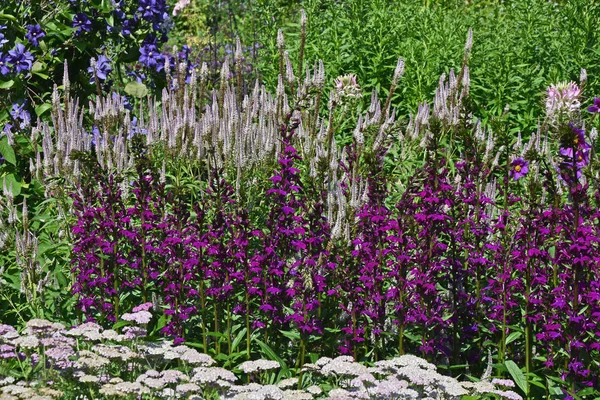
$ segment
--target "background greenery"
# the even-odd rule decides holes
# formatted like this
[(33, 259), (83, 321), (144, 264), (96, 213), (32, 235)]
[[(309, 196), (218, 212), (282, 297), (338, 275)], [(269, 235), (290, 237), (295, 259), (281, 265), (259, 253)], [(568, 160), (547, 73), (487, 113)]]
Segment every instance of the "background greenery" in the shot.
[(600, 16), (600, 3), (580, 0), (555, 2), (544, 0), (496, 1), (464, 1), (322, 0), (287, 1), (279, 0), (262, 0), (250, 1), (230, 0), (218, 3), (205, 0), (197, 0), (185, 12), (172, 37), (190, 44), (209, 41), (209, 32), (218, 40), (232, 40), (235, 34), (240, 35), (244, 44), (258, 43), (262, 47), (254, 61), (260, 79), (272, 89), (276, 86), (278, 70), (277, 29), (283, 30), (291, 60), (296, 59), (300, 41), (300, 8), (305, 9), (308, 19), (308, 32), (305, 58), (309, 63), (322, 58), (330, 83), (338, 74), (357, 73), (359, 83), (368, 92), (374, 87), (386, 96), (398, 56), (406, 59), (406, 72), (393, 99), (403, 115), (416, 110), (418, 104), (432, 98), (441, 73), (460, 67), (467, 29), (473, 27), (474, 45), (470, 61), (473, 99), (478, 113), (486, 124), (495, 116), (500, 116), (507, 103), (511, 109), (508, 118), (513, 132), (521, 131), (526, 135), (536, 129), (537, 120), (542, 113), (544, 90), (551, 83), (567, 80), (579, 81), (580, 69), (586, 68), (589, 78), (586, 91), (591, 94), (600, 92), (600, 30), (596, 29)]

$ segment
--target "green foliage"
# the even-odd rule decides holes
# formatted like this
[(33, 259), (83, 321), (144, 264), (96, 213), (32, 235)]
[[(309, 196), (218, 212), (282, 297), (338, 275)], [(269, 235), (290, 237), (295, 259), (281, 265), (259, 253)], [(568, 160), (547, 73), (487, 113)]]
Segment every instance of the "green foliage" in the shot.
[(292, 59), (297, 55), (300, 41), (299, 8), (305, 8), (308, 19), (308, 33), (305, 59), (310, 64), (317, 59), (323, 59), (330, 80), (339, 75), (351, 72), (357, 74), (359, 83), (367, 92), (376, 87), (382, 95), (387, 95), (397, 58), (401, 55), (406, 61), (406, 72), (393, 99), (393, 105), (398, 106), (402, 116), (416, 111), (417, 105), (431, 98), (437, 86), (440, 74), (460, 67), (466, 34), (469, 27), (473, 27), (474, 43), (470, 63), (472, 80), (471, 94), (474, 105), (484, 124), (488, 124), (493, 116), (500, 116), (507, 104), (512, 131), (532, 132), (543, 109), (543, 92), (550, 83), (567, 80), (579, 80), (580, 68), (585, 68), (589, 76), (586, 91), (597, 94), (600, 90), (600, 68), (599, 33), (594, 24), (600, 17), (600, 4), (581, 0), (557, 3), (544, 0), (507, 1), (501, 2), (475, 1), (467, 4), (463, 1), (418, 1), (398, 2), (387, 0), (322, 0), (307, 0), (278, 9), (279, 2), (270, 0), (256, 3), (246, 10), (246, 21), (260, 21), (259, 29), (250, 30), (248, 24), (238, 25), (240, 35), (247, 44), (256, 39), (265, 46), (257, 65), (263, 79), (272, 89), (277, 85), (278, 57), (275, 32), (281, 27), (286, 37), (286, 47)]

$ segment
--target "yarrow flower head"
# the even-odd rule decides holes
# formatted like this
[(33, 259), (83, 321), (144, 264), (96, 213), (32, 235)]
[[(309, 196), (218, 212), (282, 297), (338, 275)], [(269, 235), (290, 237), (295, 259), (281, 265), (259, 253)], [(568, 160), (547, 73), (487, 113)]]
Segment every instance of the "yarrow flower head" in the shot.
[(126, 313), (122, 315), (122, 319), (126, 321), (130, 321), (135, 322), (138, 324), (144, 325), (149, 323), (152, 318), (152, 314), (149, 312), (144, 310), (140, 310), (140, 311), (133, 313)]
[(588, 112), (593, 113), (600, 113), (600, 98), (596, 97), (595, 97), (593, 101), (593, 105), (587, 108)]
[(553, 84), (547, 89), (546, 110), (548, 117), (552, 118), (561, 113), (565, 113), (570, 114), (578, 110), (580, 106), (580, 97), (581, 91), (577, 84), (573, 82), (561, 82), (563, 83)]
[(335, 96), (337, 101), (347, 98), (360, 98), (362, 94), (359, 84), (357, 82), (357, 78), (355, 74), (348, 74), (337, 77), (334, 81), (335, 91)]
[(46, 36), (46, 33), (44, 32), (39, 24), (35, 24), (37, 25), (27, 25), (28, 32), (25, 36), (28, 40), (33, 46), (38, 47), (39, 45), (39, 40), (40, 40)]
[(528, 166), (529, 162), (525, 160), (521, 157), (519, 157), (512, 161), (511, 165), (511, 169), (509, 173), (511, 178), (518, 180), (526, 175), (529, 171)]

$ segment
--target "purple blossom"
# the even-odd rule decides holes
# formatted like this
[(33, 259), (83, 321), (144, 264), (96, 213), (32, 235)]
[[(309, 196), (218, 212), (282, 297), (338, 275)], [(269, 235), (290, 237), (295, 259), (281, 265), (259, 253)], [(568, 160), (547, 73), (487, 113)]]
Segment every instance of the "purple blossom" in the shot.
[[(0, 32), (0, 48), (2, 48), (8, 41), (5, 37), (5, 35), (4, 34)], [(0, 25), (0, 31), (4, 28), (6, 28), (6, 26), (4, 26)]]
[(73, 22), (72, 24), (73, 28), (77, 28), (76, 32), (75, 33), (76, 36), (80, 35), (83, 32), (87, 32), (87, 33), (91, 32), (92, 24), (91, 20), (89, 19), (85, 13), (80, 12), (76, 14), (75, 14), (73, 18)]
[(46, 33), (44, 32), (39, 24), (35, 24), (37, 25), (27, 25), (28, 32), (27, 32), (25, 36), (28, 40), (34, 47), (38, 47), (39, 45), (39, 40), (40, 40), (46, 36)]
[(124, 20), (121, 25), (121, 33), (126, 36), (131, 35), (137, 24), (137, 18), (135, 17), (131, 19)]
[(600, 99), (599, 97), (595, 97), (593, 101), (593, 105), (589, 107), (588, 108), (588, 112), (593, 113), (600, 113)]
[(94, 83), (96, 77), (101, 81), (106, 81), (108, 74), (113, 70), (110, 64), (111, 60), (104, 55), (100, 55), (96, 61), (94, 66), (90, 66), (86, 71), (91, 74), (90, 83)]
[(4, 53), (0, 52), (0, 74), (5, 75), (9, 74), (11, 72), (11, 68), (9, 66), (9, 55)]
[(164, 56), (159, 52), (157, 48), (154, 44), (149, 43), (144, 45), (140, 49), (140, 55), (139, 62), (149, 68), (154, 68), (157, 72), (161, 71), (164, 67)]
[(16, 72), (18, 73), (22, 71), (28, 71), (31, 69), (34, 58), (29, 51), (27, 51), (24, 45), (19, 43), (13, 49), (8, 52), (9, 56), (8, 61), (9, 62), (14, 65)]
[(159, 23), (165, 20), (169, 16), (166, 12), (167, 8), (166, 2), (163, 0), (139, 0), (139, 6), (137, 10), (141, 14), (143, 18), (150, 22)]
[(512, 161), (511, 165), (511, 169), (509, 173), (510, 177), (514, 179), (514, 180), (518, 180), (526, 175), (529, 171), (528, 166), (529, 162), (525, 160), (521, 157), (519, 157)]
[(30, 125), (30, 113), (25, 109), (26, 101), (21, 104), (14, 103), (11, 110), (10, 114), (14, 121), (20, 125), (18, 126), (22, 129)]

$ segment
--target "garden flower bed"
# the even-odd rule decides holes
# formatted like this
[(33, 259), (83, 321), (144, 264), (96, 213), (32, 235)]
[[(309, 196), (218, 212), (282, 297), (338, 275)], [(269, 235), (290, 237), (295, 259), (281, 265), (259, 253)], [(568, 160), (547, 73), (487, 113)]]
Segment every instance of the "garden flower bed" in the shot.
[[(308, 17), (300, 12), (299, 47), (295, 59), (281, 29), (277, 35), (277, 84), (272, 92), (261, 80), (250, 81), (249, 52), (238, 37), (221, 59), (214, 48), (200, 53), (186, 46), (164, 51), (171, 20), (192, 5), (179, 1), (171, 15), (166, 1), (74, 2), (54, 10), (55, 24), (35, 15), (41, 11), (10, 3), (0, 15), (15, 31), (0, 27), (0, 46), (7, 43), (12, 50), (0, 54), (1, 90), (46, 93), (9, 102), (0, 115), (3, 126), (0, 138), (0, 295), (0, 398), (233, 398), (237, 399), (330, 398), (542, 398), (585, 399), (600, 395), (600, 195), (598, 121), (600, 99), (590, 92), (585, 68), (576, 81), (551, 82), (543, 94), (543, 109), (534, 132), (515, 132), (510, 123), (511, 107), (484, 121), (471, 93), (471, 60), (475, 34), (468, 28), (460, 66), (441, 75), (432, 100), (405, 114), (396, 105), (407, 63), (398, 57), (387, 89), (367, 92), (356, 73), (327, 78), (324, 62), (305, 59)], [(103, 49), (86, 59), (84, 49)]]

